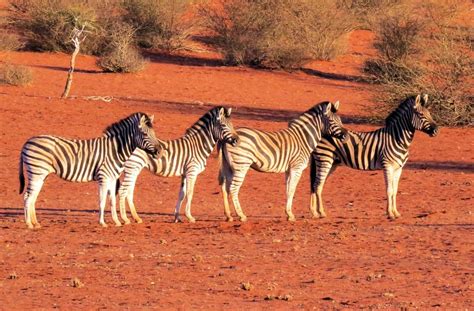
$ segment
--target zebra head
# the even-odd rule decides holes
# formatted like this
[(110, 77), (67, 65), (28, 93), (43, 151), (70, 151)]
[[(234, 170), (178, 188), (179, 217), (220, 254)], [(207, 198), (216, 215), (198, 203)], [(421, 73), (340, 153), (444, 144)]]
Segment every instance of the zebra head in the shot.
[(218, 107), (217, 110), (217, 115), (215, 127), (214, 127), (216, 132), (214, 134), (217, 139), (224, 142), (229, 143), (233, 146), (235, 146), (238, 144), (239, 138), (236, 132), (230, 119), (232, 108)]
[(139, 130), (135, 138), (137, 147), (142, 149), (149, 154), (154, 158), (159, 158), (163, 150), (161, 144), (155, 135), (155, 132), (153, 128), (153, 122), (154, 116), (149, 116), (143, 113), (139, 113), (140, 118), (138, 126)]
[(322, 134), (332, 136), (343, 141), (345, 143), (349, 138), (348, 132), (343, 126), (342, 122), (340, 118), (336, 113), (338, 111), (340, 103), (337, 100), (335, 103), (327, 102), (322, 105), (323, 112), (323, 116), (322, 120), (324, 126), (322, 130)]
[(429, 111), (426, 107), (428, 100), (428, 96), (426, 93), (422, 98), (421, 95), (417, 95), (414, 101), (413, 105), (412, 124), (415, 129), (422, 131), (433, 137), (439, 134), (439, 129), (437, 125), (432, 118)]

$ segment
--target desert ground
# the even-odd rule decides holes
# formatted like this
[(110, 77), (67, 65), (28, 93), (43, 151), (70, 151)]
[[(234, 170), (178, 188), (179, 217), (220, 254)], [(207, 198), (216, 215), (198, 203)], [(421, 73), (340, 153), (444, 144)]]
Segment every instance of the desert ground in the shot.
[[(95, 57), (79, 55), (70, 100), (60, 100), (69, 64), (69, 54), (16, 52), (8, 55), (10, 62), (31, 66), (34, 76), (33, 84), (26, 87), (0, 86), (0, 309), (175, 309), (432, 309), (474, 309), (474, 196), (474, 130), (470, 128), (442, 128), (439, 136), (434, 138), (418, 132), (410, 150), (410, 159), (400, 181), (398, 204), (402, 217), (394, 221), (387, 220), (385, 214), (386, 197), (381, 171), (363, 172), (340, 167), (326, 182), (324, 197), (328, 218), (311, 220), (309, 209), (309, 170), (305, 171), (294, 200), (295, 223), (287, 223), (284, 211), (285, 188), (283, 175), (249, 172), (239, 197), (249, 222), (225, 222), (221, 195), (217, 180), (218, 161), (215, 153), (209, 158), (207, 169), (198, 177), (192, 208), (197, 223), (173, 223), (173, 214), (180, 178), (159, 178), (145, 171), (139, 177), (134, 199), (144, 223), (114, 227), (107, 208), (108, 228), (99, 227), (97, 183), (68, 183), (51, 174), (37, 200), (37, 213), (43, 228), (29, 231), (24, 223), (22, 195), (18, 194), (18, 160), (22, 145), (29, 137), (40, 134), (52, 134), (74, 138), (98, 137), (106, 126), (134, 112), (141, 111), (155, 115), (155, 127), (160, 139), (177, 138), (214, 104), (232, 107), (234, 127), (246, 126), (269, 130), (284, 128), (288, 120), (320, 101), (341, 100), (340, 114), (349, 130), (369, 130), (379, 127), (368, 122), (374, 114), (376, 87), (357, 80), (362, 62), (373, 53), (371, 46), (372, 34), (366, 31), (355, 31), (351, 35), (348, 53), (330, 62), (314, 62), (303, 70), (290, 73), (223, 66), (213, 53), (178, 56), (148, 55), (150, 62), (146, 70), (136, 74), (104, 74), (95, 66)], [(112, 96), (111, 103), (90, 96)], [(75, 277), (84, 286), (73, 286)]]

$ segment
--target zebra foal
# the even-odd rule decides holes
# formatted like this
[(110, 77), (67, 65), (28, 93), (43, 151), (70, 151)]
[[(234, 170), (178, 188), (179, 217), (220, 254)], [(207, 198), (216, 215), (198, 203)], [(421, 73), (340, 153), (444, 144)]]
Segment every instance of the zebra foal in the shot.
[(387, 196), (387, 215), (391, 220), (400, 217), (396, 204), (396, 198), (399, 181), (403, 166), (407, 163), (409, 152), (409, 147), (417, 130), (423, 131), (433, 137), (437, 135), (439, 130), (426, 107), (428, 100), (428, 95), (423, 96), (418, 95), (406, 98), (385, 120), (385, 127), (369, 132), (357, 132), (349, 131), (349, 139), (345, 144), (331, 137), (324, 137), (312, 155), (310, 176), (311, 180), (311, 200), (310, 209), (314, 217), (326, 217), (323, 205), (322, 196), (323, 187), (327, 177), (335, 170), (338, 165), (343, 165), (360, 170), (383, 170), (385, 180)]
[(27, 174), (28, 183), (24, 197), (24, 204), (25, 220), (29, 229), (41, 227), (36, 217), (35, 204), (37, 197), (48, 175), (54, 173), (64, 180), (78, 182), (98, 181), (99, 185), (99, 202), (100, 214), (99, 223), (106, 228), (104, 213), (107, 195), (110, 197), (112, 217), (116, 225), (120, 225), (115, 209), (116, 182), (124, 167), (124, 163), (138, 147), (154, 157), (162, 150), (155, 136), (154, 130), (152, 126), (153, 116), (150, 117), (143, 113), (135, 113), (124, 119), (107, 127), (101, 137), (85, 140), (69, 139), (56, 136), (46, 135), (33, 137), (27, 140), (21, 151), (19, 168), (20, 194), (25, 190), (24, 166)]
[(229, 192), (236, 211), (241, 221), (246, 221), (247, 217), (243, 212), (238, 197), (238, 193), (247, 173), (250, 168), (260, 172), (286, 173), (286, 192), (287, 196), (286, 213), (289, 221), (294, 221), (295, 217), (292, 212), (292, 202), (295, 190), (303, 171), (308, 165), (311, 153), (316, 149), (322, 135), (333, 135), (339, 139), (345, 139), (347, 131), (343, 129), (341, 121), (336, 113), (340, 103), (323, 102), (313, 107), (288, 123), (288, 128), (275, 132), (268, 132), (247, 128), (240, 128), (236, 130), (241, 142), (236, 146), (230, 146), (226, 144), (221, 145), (219, 155), (221, 163), (218, 179), (223, 192), (225, 214), (228, 221), (232, 221), (228, 199)]
[(131, 223), (126, 214), (126, 202), (128, 203), (132, 217), (139, 223), (143, 222), (136, 211), (133, 201), (133, 195), (136, 181), (142, 169), (146, 168), (156, 175), (165, 177), (182, 176), (181, 186), (175, 209), (175, 222), (181, 221), (179, 216), (182, 203), (185, 198), (187, 199), (185, 211), (185, 215), (190, 222), (196, 222), (191, 213), (191, 204), (193, 196), (194, 187), (197, 177), (205, 168), (207, 160), (217, 142), (225, 142), (235, 146), (239, 140), (235, 132), (230, 117), (232, 108), (216, 107), (204, 114), (196, 123), (186, 130), (185, 136), (174, 140), (158, 140), (163, 147), (162, 155), (158, 158), (151, 157), (146, 153), (140, 150), (135, 151), (125, 164), (124, 179), (119, 191), (120, 214), (122, 219), (126, 224)]

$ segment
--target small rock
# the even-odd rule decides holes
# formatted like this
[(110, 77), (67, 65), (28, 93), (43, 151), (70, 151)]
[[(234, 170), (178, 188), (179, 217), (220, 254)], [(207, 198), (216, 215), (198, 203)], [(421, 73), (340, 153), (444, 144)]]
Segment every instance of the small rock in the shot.
[(75, 288), (79, 288), (84, 287), (84, 283), (83, 283), (76, 277), (74, 277), (71, 281), (71, 286)]
[(241, 283), (241, 289), (245, 290), (246, 291), (250, 291), (253, 287), (253, 285), (249, 282), (243, 282), (245, 283)]

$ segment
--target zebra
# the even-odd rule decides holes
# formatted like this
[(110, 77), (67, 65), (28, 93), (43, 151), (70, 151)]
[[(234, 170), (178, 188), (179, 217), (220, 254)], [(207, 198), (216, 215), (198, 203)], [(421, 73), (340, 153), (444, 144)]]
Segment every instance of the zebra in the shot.
[(174, 222), (180, 222), (180, 210), (183, 200), (187, 198), (185, 214), (189, 222), (196, 222), (191, 213), (191, 205), (195, 183), (198, 175), (205, 169), (207, 159), (218, 141), (223, 141), (235, 146), (239, 141), (230, 119), (232, 108), (215, 107), (202, 116), (194, 125), (187, 129), (185, 135), (175, 140), (159, 140), (164, 149), (161, 157), (154, 159), (141, 150), (136, 150), (125, 164), (124, 179), (119, 191), (120, 215), (125, 224), (131, 224), (126, 214), (126, 202), (128, 203), (132, 217), (138, 223), (142, 222), (136, 211), (133, 201), (133, 196), (136, 180), (142, 169), (146, 168), (156, 175), (166, 177), (181, 176), (181, 184), (174, 214)]
[(152, 156), (157, 156), (161, 151), (161, 147), (157, 139), (152, 125), (153, 117), (139, 112), (108, 126), (101, 137), (86, 140), (70, 139), (49, 135), (36, 136), (27, 140), (21, 151), (19, 166), (20, 194), (22, 194), (25, 188), (24, 166), (25, 166), (28, 180), (28, 184), (24, 196), (24, 204), (25, 222), (29, 229), (41, 227), (36, 217), (35, 202), (45, 180), (49, 174), (54, 173), (64, 180), (78, 182), (98, 181), (99, 187), (99, 224), (107, 228), (104, 218), (104, 211), (108, 194), (110, 198), (112, 217), (116, 225), (120, 225), (115, 209), (116, 182), (124, 167), (124, 163), (136, 149), (140, 148)]
[(326, 217), (322, 199), (322, 190), (327, 177), (335, 170), (338, 165), (343, 165), (360, 170), (384, 170), (387, 198), (387, 217), (393, 220), (400, 217), (396, 204), (398, 185), (402, 170), (408, 159), (408, 150), (417, 129), (434, 137), (440, 132), (426, 107), (428, 100), (428, 95), (421, 96), (419, 95), (406, 98), (385, 120), (385, 127), (369, 132), (357, 132), (349, 131), (349, 140), (345, 143), (330, 137), (323, 137), (316, 150), (312, 155), (310, 175), (311, 198), (310, 209), (314, 218)]
[(342, 126), (342, 122), (336, 113), (339, 107), (339, 103), (321, 102), (289, 122), (288, 128), (275, 132), (269, 132), (248, 128), (240, 128), (236, 130), (241, 142), (236, 146), (230, 146), (224, 143), (220, 147), (219, 158), (221, 163), (218, 177), (218, 181), (221, 186), (224, 200), (224, 210), (227, 221), (233, 221), (228, 201), (229, 193), (233, 202), (235, 210), (242, 222), (246, 221), (247, 217), (243, 212), (237, 195), (247, 173), (250, 168), (260, 172), (286, 173), (286, 193), (287, 197), (286, 212), (288, 221), (295, 221), (295, 217), (292, 212), (292, 202), (295, 190), (303, 171), (307, 167), (311, 154), (315, 149), (323, 134), (333, 135), (341, 139), (346, 139), (347, 132)]

